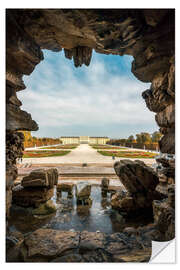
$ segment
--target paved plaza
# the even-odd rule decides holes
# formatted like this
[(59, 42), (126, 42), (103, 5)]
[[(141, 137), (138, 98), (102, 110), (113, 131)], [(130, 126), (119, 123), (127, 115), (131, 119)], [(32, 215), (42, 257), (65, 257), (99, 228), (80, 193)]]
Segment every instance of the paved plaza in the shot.
[[(100, 164), (98, 163), (107, 164), (109, 163), (112, 164), (116, 161), (118, 161), (123, 159), (125, 158), (115, 158), (115, 160), (112, 159), (112, 157), (100, 155), (97, 151), (87, 144), (80, 144), (76, 149), (70, 150), (72, 151), (68, 154), (64, 156), (49, 157), (33, 158), (24, 158), (22, 161), (23, 165), (24, 163), (39, 164), (53, 164), (51, 163), (58, 164), (70, 164), (89, 163), (95, 163)], [(146, 164), (150, 165), (156, 162), (155, 161), (154, 159), (139, 159), (145, 162)]]

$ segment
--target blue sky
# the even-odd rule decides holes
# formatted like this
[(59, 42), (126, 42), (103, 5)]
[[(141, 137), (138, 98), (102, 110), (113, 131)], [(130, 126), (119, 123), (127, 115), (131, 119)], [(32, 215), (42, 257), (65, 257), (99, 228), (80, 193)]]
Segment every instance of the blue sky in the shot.
[(95, 136), (108, 136), (114, 138), (126, 138), (131, 134), (135, 135), (141, 132), (146, 131), (151, 133), (158, 129), (154, 119), (154, 114), (148, 110), (141, 96), (142, 91), (148, 89), (150, 84), (139, 82), (131, 72), (131, 63), (133, 59), (131, 56), (119, 56), (98, 54), (93, 51), (92, 59), (89, 67), (84, 66), (75, 68), (72, 60), (66, 59), (63, 52), (55, 53), (50, 51), (44, 50), (44, 60), (38, 65), (30, 76), (24, 76), (24, 81), (27, 88), (23, 91), (18, 92), (18, 97), (23, 103), (22, 108), (31, 114), (33, 119), (39, 124), (39, 131), (31, 133), (36, 137), (46, 136), (51, 137), (84, 135)]

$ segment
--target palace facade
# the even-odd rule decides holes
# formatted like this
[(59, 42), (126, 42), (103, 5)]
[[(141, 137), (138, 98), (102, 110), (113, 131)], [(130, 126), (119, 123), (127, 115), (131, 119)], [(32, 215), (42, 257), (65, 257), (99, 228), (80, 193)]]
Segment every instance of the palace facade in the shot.
[(62, 136), (61, 138), (60, 136), (60, 140), (61, 140), (63, 144), (106, 144), (106, 142), (110, 139), (107, 137), (98, 137), (82, 136)]

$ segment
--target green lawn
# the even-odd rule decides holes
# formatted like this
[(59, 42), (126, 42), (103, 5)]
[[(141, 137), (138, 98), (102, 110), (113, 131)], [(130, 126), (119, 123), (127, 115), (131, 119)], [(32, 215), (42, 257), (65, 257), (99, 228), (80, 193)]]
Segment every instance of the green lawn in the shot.
[(157, 154), (149, 152), (133, 151), (99, 151), (97, 152), (101, 154), (101, 155), (108, 156), (112, 156), (124, 158), (137, 158), (135, 159), (144, 158), (155, 158), (155, 157)]
[(66, 155), (72, 151), (24, 151), (23, 158), (36, 158), (47, 157), (62, 156)]

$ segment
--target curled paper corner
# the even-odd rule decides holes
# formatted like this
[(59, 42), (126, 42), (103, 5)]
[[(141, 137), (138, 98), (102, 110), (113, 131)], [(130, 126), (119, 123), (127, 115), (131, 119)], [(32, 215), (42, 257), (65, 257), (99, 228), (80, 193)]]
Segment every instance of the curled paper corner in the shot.
[(149, 262), (152, 263), (175, 263), (175, 239), (172, 239), (174, 240), (164, 242), (152, 241), (152, 252), (151, 257)]

